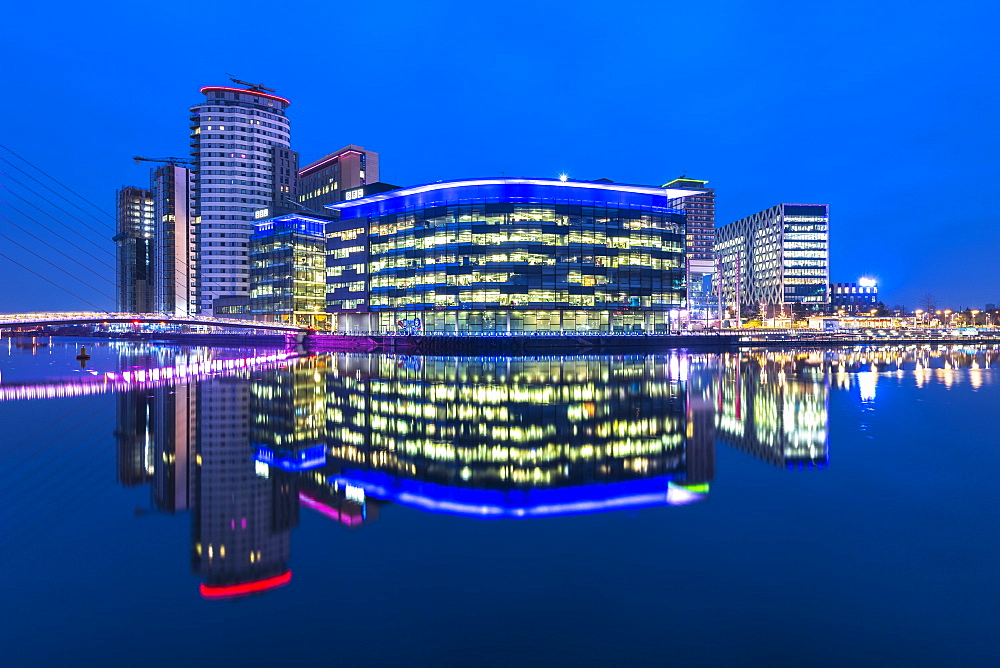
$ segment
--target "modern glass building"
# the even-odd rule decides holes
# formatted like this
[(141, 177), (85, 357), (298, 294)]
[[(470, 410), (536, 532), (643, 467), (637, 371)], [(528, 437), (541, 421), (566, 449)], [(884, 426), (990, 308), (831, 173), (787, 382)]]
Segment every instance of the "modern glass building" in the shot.
[(439, 182), (381, 193), (328, 205), (341, 213), (340, 221), (327, 227), (329, 283), (355, 286), (348, 310), (343, 294), (328, 292), (328, 307), (338, 331), (475, 332), (552, 332), (668, 331), (686, 305), (685, 262), (685, 213), (672, 204), (695, 190), (554, 179), (489, 178)]
[(193, 312), (197, 300), (195, 275), (195, 229), (193, 219), (193, 183), (191, 170), (179, 164), (170, 163), (161, 166), (151, 172), (151, 189), (154, 201), (155, 224), (154, 265), (154, 309), (158, 312), (182, 316)]
[(733, 316), (759, 315), (771, 318), (795, 304), (802, 308), (822, 309), (829, 303), (829, 209), (827, 204), (781, 204), (718, 228), (716, 232), (716, 248), (720, 270), (723, 302)]
[(151, 191), (133, 186), (123, 186), (116, 194), (116, 235), (112, 238), (116, 246), (116, 308), (118, 312), (139, 313), (153, 312), (154, 303), (154, 207)]
[(326, 258), (324, 228), (329, 220), (295, 214), (290, 214), (260, 221), (256, 225), (256, 230), (250, 239), (250, 312), (255, 319), (271, 322), (290, 322), (319, 329), (327, 329), (325, 273)]

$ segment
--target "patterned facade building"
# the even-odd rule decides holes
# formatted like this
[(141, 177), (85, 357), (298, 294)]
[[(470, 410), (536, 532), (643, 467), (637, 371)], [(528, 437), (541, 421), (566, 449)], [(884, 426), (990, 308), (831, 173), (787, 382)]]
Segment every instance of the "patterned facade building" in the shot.
[(770, 317), (795, 305), (800, 308), (821, 310), (829, 303), (829, 212), (827, 204), (780, 204), (717, 229), (715, 247), (720, 268), (722, 297), (725, 307), (732, 309), (730, 314), (755, 315), (761, 312)]

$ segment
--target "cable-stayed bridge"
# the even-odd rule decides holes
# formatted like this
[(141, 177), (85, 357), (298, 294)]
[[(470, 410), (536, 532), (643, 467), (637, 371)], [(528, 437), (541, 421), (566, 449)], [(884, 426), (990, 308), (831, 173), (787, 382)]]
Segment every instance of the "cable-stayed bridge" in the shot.
[[(89, 199), (8, 146), (0, 144), (0, 279), (15, 288), (0, 296), (0, 310), (19, 311), (63, 303), (68, 295), (72, 300), (66, 305), (75, 312), (29, 313), (10, 313), (0, 316), (0, 326), (90, 324), (131, 322), (151, 330), (154, 325), (210, 326), (208, 332), (217, 333), (227, 329), (245, 331), (295, 332), (303, 329), (295, 325), (198, 316), (180, 317), (146, 313), (140, 314), (110, 313), (113, 308), (123, 308), (116, 298), (117, 283), (122, 280), (116, 268), (122, 252), (114, 243), (118, 233), (115, 214)], [(218, 287), (219, 283), (202, 279)]]

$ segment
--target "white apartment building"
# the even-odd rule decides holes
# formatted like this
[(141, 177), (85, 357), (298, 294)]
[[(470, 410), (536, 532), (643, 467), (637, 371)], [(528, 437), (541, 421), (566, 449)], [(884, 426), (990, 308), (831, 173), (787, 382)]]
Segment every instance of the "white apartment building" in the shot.
[(254, 211), (272, 206), (277, 193), (293, 194), (296, 175), (295, 166), (281, 166), (289, 157), (289, 121), (285, 113), (289, 100), (255, 89), (210, 86), (201, 89), (207, 100), (191, 108), (191, 149), (194, 177), (195, 244), (197, 255), (196, 312), (212, 314), (214, 300), (220, 297), (249, 297), (249, 239), (254, 229)]

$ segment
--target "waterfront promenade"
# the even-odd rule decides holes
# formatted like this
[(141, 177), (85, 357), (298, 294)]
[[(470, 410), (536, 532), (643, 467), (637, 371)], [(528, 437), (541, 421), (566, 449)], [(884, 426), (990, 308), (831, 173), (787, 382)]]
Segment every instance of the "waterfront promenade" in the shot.
[(744, 329), (715, 331), (705, 333), (649, 334), (639, 332), (599, 334), (555, 333), (532, 333), (516, 334), (498, 333), (409, 335), (381, 333), (336, 334), (315, 334), (305, 337), (304, 346), (322, 351), (356, 351), (440, 354), (457, 352), (477, 354), (502, 353), (527, 354), (594, 353), (625, 353), (675, 349), (686, 349), (712, 351), (751, 347), (800, 347), (863, 345), (928, 345), (979, 344), (1000, 342), (1000, 331), (981, 332), (971, 336), (940, 330), (902, 330), (896, 333), (822, 332), (811, 330), (757, 330)]
[[(732, 329), (673, 332), (516, 332), (420, 333), (374, 332), (329, 333), (315, 331), (288, 324), (254, 322), (243, 320), (199, 319), (200, 331), (192, 331), (190, 322), (173, 322), (161, 316), (137, 318), (136, 314), (112, 314), (119, 320), (129, 320), (130, 330), (109, 328), (116, 319), (106, 314), (75, 314), (32, 314), (31, 318), (0, 314), (0, 336), (11, 337), (66, 335), (171, 342), (184, 345), (294, 347), (319, 351), (379, 352), (411, 354), (528, 354), (599, 353), (618, 354), (677, 349), (716, 351), (750, 347), (777, 347), (867, 345), (926, 345), (983, 344), (1000, 342), (1000, 329), (959, 330), (926, 328), (872, 329), (846, 329), (828, 332), (808, 329)], [(64, 329), (67, 324), (77, 325), (71, 330)]]

